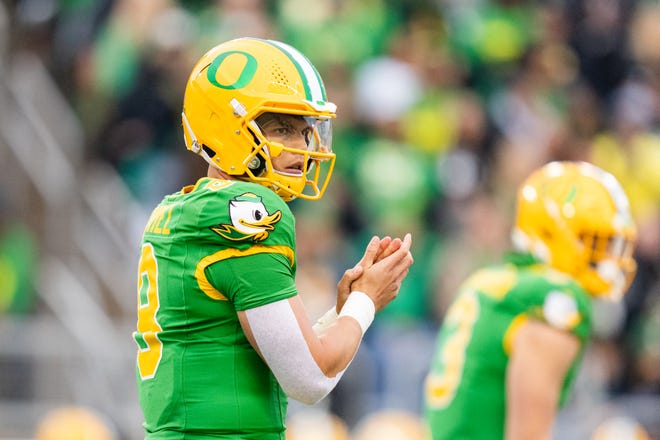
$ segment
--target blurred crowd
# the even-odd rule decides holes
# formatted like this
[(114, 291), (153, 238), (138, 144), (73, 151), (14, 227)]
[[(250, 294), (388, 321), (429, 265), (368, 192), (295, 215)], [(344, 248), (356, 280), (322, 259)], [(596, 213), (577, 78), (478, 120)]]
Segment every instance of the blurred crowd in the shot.
[[(205, 175), (205, 163), (185, 150), (180, 127), (181, 104), (188, 73), (199, 56), (217, 43), (240, 35), (279, 39), (299, 48), (318, 68), (339, 114), (332, 129), (338, 166), (322, 202), (294, 201), (292, 207), (298, 219), (298, 286), (309, 309), (319, 316), (334, 302), (335, 285), (343, 269), (354, 262), (372, 234), (400, 236), (413, 231), (415, 263), (398, 299), (377, 318), (354, 362), (337, 389), (320, 405), (352, 429), (377, 411), (398, 410), (420, 414), (423, 380), (431, 358), (436, 331), (459, 282), (474, 268), (497, 260), (508, 248), (515, 188), (531, 171), (549, 160), (588, 160), (615, 174), (628, 192), (639, 229), (638, 274), (622, 305), (596, 304), (596, 339), (589, 349), (567, 420), (599, 407), (602, 415), (618, 412), (636, 398), (655, 403), (640, 406), (635, 415), (650, 433), (660, 433), (660, 413), (645, 414), (660, 400), (660, 43), (660, 2), (646, 0), (340, 0), (5, 0), (11, 21), (11, 52), (30, 51), (42, 59), (85, 128), (86, 157), (112, 165), (146, 213), (165, 195)], [(10, 260), (21, 266), (31, 255), (12, 256), (19, 249), (31, 250), (39, 244), (15, 247), (11, 240), (29, 241), (24, 231), (9, 227), (0, 223), (0, 309), (12, 311), (11, 293), (20, 288), (21, 275), (30, 276), (29, 267), (7, 268)], [(0, 202), (0, 220), (11, 218)], [(292, 416), (305, 410), (292, 402)], [(15, 309), (25, 313), (25, 304), (14, 304)]]

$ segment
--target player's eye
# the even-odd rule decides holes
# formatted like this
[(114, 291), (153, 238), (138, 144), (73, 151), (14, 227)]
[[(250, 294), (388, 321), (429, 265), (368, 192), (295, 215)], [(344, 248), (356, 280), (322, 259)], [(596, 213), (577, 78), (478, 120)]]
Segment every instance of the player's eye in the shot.
[(307, 127), (301, 131), (301, 133), (303, 136), (305, 140), (306, 145), (309, 146), (310, 144), (313, 132), (313, 131), (312, 127)]

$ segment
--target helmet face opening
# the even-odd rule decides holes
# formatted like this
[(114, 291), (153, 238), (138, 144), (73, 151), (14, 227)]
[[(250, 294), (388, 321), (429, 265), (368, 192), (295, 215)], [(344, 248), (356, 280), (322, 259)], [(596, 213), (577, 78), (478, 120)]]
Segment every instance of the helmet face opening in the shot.
[[(334, 167), (335, 156), (332, 150), (332, 132), (331, 119), (335, 117), (336, 106), (327, 100), (321, 79), (313, 65), (298, 50), (280, 42), (250, 38), (241, 38), (217, 45), (202, 57), (190, 75), (184, 98), (183, 125), (187, 148), (200, 155), (213, 166), (238, 179), (253, 181), (273, 189), (287, 202), (298, 197), (315, 200), (323, 196)], [(294, 119), (305, 128), (291, 135), (302, 135), (301, 139), (275, 137), (264, 130), (266, 122), (276, 120), (289, 120)], [(276, 165), (282, 154), (298, 155), (295, 165), (282, 169)], [(286, 135), (287, 124), (279, 127), (279, 134)]]
[(552, 162), (533, 173), (523, 184), (519, 190), (516, 223), (513, 236), (515, 245), (522, 250), (530, 252), (554, 268), (571, 275), (593, 296), (615, 299), (621, 297), (630, 285), (636, 271), (636, 264), (633, 257), (636, 239), (636, 228), (632, 220), (627, 198), (622, 188), (613, 176), (603, 170), (585, 162)]
[[(331, 120), (326, 118), (318, 118), (280, 113), (267, 112), (256, 118), (253, 123), (248, 122), (257, 146), (248, 158), (247, 173), (249, 180), (272, 186), (285, 201), (289, 201), (296, 197), (316, 200), (325, 190), (333, 170), (335, 157), (331, 143)], [(289, 167), (278, 166), (284, 156), (288, 157)], [(249, 166), (250, 163), (259, 163), (259, 168)]]
[(595, 267), (599, 262), (608, 259), (624, 260), (622, 259), (632, 258), (634, 247), (634, 240), (621, 234), (612, 235), (582, 232), (579, 237), (585, 249), (585, 253), (590, 265)]
[[(299, 136), (304, 142), (304, 148), (288, 148), (289, 151), (297, 151), (301, 154), (306, 151), (312, 153), (332, 153), (332, 134), (331, 119), (306, 116), (293, 115), (282, 113), (267, 112), (260, 115), (255, 120), (258, 131), (253, 134), (258, 137), (257, 144), (262, 141), (271, 143), (273, 137), (277, 137), (278, 143), (269, 149), (272, 156), (276, 157), (281, 153), (280, 146), (284, 149), (287, 140), (296, 140)], [(255, 126), (250, 121), (248, 125)]]

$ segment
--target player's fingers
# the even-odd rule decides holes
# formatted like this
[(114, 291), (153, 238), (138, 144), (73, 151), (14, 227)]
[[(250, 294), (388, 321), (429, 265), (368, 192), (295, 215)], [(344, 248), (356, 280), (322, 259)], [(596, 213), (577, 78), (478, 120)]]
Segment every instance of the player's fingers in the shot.
[(387, 250), (390, 246), (392, 242), (393, 241), (391, 237), (387, 236), (384, 237), (380, 239), (379, 249), (376, 255), (375, 260), (376, 261), (378, 261), (385, 257), (384, 253), (388, 251)]
[(357, 265), (352, 268), (346, 270), (343, 275), (338, 284), (338, 289), (343, 291), (344, 290), (349, 291), (351, 283), (357, 279), (362, 275), (363, 271), (363, 266)]
[(386, 291), (390, 296), (393, 299), (397, 298), (399, 294), (403, 281), (408, 274), (409, 270), (406, 268), (393, 280), (386, 290)]
[(357, 265), (361, 266), (365, 268), (371, 266), (375, 261), (380, 249), (380, 241), (379, 237), (375, 236), (370, 240), (367, 246), (364, 254), (362, 258)]
[(407, 276), (409, 272), (409, 270), (407, 267), (405, 270), (401, 272), (401, 274), (397, 278), (394, 283), (395, 284), (400, 288), (403, 282), (403, 281)]
[(413, 262), (413, 258), (410, 252), (401, 252), (401, 249), (386, 260), (381, 263), (384, 263), (383, 268), (385, 275), (391, 277), (392, 280), (399, 280), (401, 281), (407, 276), (409, 269)]
[(401, 244), (400, 248), (395, 251), (399, 256), (393, 262), (394, 266), (405, 267), (409, 267), (414, 261), (414, 260), (410, 251), (410, 248), (412, 244), (412, 237), (410, 233), (407, 233), (404, 238)]
[(403, 243), (402, 244), (402, 248), (404, 248), (408, 250), (410, 250), (412, 243), (412, 235), (409, 233), (407, 233), (404, 237)]
[(405, 238), (400, 247), (389, 256), (379, 261), (378, 263), (384, 266), (388, 270), (396, 270), (397, 266), (403, 267), (407, 267), (411, 265), (414, 261), (412, 255), (409, 250), (410, 244), (410, 239), (406, 243)]
[(397, 279), (390, 284), (387, 289), (390, 294), (395, 297), (397, 296), (402, 284), (402, 278), (401, 280)]
[(391, 255), (402, 246), (402, 240), (398, 238), (396, 238), (389, 241), (388, 246), (387, 246), (379, 256), (379, 260), (387, 257)]
[(414, 260), (411, 253), (407, 252), (401, 259), (397, 261), (393, 269), (393, 271), (398, 273), (399, 272), (404, 270), (405, 269), (409, 269), (410, 267), (414, 262)]

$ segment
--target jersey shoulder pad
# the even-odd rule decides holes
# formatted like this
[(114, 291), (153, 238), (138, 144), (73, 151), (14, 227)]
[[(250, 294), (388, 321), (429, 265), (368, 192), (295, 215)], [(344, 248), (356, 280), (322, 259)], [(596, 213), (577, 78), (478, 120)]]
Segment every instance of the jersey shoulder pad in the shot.
[(589, 332), (591, 321), (591, 301), (589, 296), (575, 281), (572, 277), (550, 269), (546, 271), (531, 271), (521, 284), (522, 292), (530, 300), (528, 313), (537, 318), (556, 328), (572, 332), (580, 336), (586, 336)]
[(203, 208), (200, 214), (208, 228), (218, 236), (230, 242), (238, 242), (259, 243), (268, 241), (272, 243), (289, 244), (292, 240), (294, 235), (295, 221), (287, 204), (276, 194), (271, 190), (261, 185), (248, 182), (214, 179), (200, 180), (195, 191), (199, 191), (199, 199), (204, 199)]

